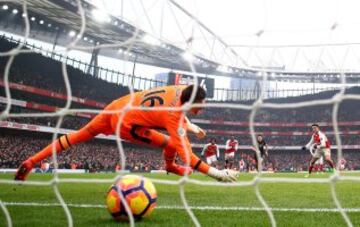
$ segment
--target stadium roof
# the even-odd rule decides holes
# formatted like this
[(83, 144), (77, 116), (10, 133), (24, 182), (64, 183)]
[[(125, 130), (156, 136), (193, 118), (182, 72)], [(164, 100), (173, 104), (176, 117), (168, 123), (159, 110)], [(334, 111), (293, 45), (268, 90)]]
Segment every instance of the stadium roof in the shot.
[[(316, 72), (286, 72), (280, 69), (261, 69), (249, 68), (244, 60), (241, 64), (242, 67), (225, 66), (220, 63), (201, 56), (190, 55), (186, 50), (152, 36), (141, 30), (135, 26), (117, 17), (109, 15), (101, 15), (102, 23), (96, 18), (95, 13), (101, 14), (96, 7), (87, 2), (81, 1), (85, 10), (86, 22), (86, 29), (78, 45), (83, 47), (89, 51), (98, 44), (117, 44), (107, 48), (101, 48), (101, 54), (106, 56), (128, 60), (137, 62), (176, 70), (191, 71), (189, 61), (186, 57), (190, 58), (196, 72), (205, 74), (251, 78), (256, 78), (261, 79), (263, 75), (260, 71), (266, 71), (268, 75), (268, 80), (277, 80), (309, 82), (319, 82), (338, 83), (340, 75), (336, 72), (332, 73)], [(53, 43), (57, 36), (57, 44), (66, 46), (74, 39), (81, 28), (81, 19), (77, 5), (77, 1), (73, 0), (33, 0), (31, 1), (25, 1), (27, 5), (28, 14), (30, 21), (30, 32), (31, 36), (37, 39), (48, 42)], [(23, 34), (24, 22), (21, 16), (23, 4), (23, 1), (16, 0), (11, 3), (6, 3), (10, 9), (16, 9), (20, 12), (18, 16), (10, 15), (11, 11), (7, 9), (7, 14), (4, 9), (0, 14), (0, 19), (6, 24), (2, 27), (10, 32)], [(170, 1), (184, 13), (189, 17), (196, 21), (199, 25), (209, 33), (225, 48), (227, 44), (218, 36), (179, 5), (173, 1)], [(358, 83), (360, 77), (358, 72), (346, 73), (348, 83)], [(236, 55), (235, 51), (230, 53)]]

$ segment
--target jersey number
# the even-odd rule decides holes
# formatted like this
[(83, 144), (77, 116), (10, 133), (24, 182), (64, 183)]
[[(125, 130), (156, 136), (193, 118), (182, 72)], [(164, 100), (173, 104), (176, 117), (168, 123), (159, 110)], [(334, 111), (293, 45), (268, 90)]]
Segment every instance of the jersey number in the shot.
[(151, 92), (145, 95), (143, 101), (141, 102), (141, 106), (145, 107), (149, 107), (160, 106), (164, 104), (164, 102), (163, 98), (155, 94), (165, 93), (165, 90), (160, 90), (158, 91)]

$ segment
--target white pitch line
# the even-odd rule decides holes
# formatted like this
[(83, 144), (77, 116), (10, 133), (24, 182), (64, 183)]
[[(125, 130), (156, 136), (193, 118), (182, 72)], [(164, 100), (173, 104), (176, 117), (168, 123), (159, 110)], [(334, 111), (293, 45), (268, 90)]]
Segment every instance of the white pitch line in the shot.
[[(265, 209), (261, 207), (241, 207), (233, 206), (229, 207), (213, 206), (190, 206), (190, 209), (195, 210), (209, 210), (226, 211), (224, 210), (233, 211), (265, 211)], [(335, 208), (269, 208), (273, 211), (284, 212), (339, 212), (339, 209)], [(46, 207), (59, 207), (62, 205), (59, 203), (36, 203), (30, 202), (32, 203), (20, 202), (3, 202), (4, 205), (9, 206), (23, 206)], [(81, 208), (106, 208), (106, 205), (96, 204), (67, 204), (68, 207)], [(168, 206), (157, 206), (156, 209), (178, 210), (182, 210), (186, 209), (182, 206)], [(344, 208), (344, 212), (360, 212), (360, 208)]]

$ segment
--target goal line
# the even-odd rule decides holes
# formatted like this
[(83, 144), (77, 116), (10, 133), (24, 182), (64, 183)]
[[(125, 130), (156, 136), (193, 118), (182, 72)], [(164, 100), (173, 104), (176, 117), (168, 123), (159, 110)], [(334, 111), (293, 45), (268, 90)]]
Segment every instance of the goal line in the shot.
[[(189, 208), (193, 210), (200, 210), (204, 211), (208, 210), (225, 211), (266, 211), (266, 209), (262, 207), (253, 207), (231, 206), (226, 207), (220, 206), (190, 206)], [(277, 212), (299, 212), (316, 213), (314, 212), (326, 213), (339, 212), (339, 209), (335, 208), (270, 208), (271, 210)], [(47, 203), (25, 202), (3, 202), (4, 205), (9, 206), (19, 206), (40, 207), (61, 207), (61, 203)], [(101, 204), (79, 204), (67, 203), (67, 207), (78, 208), (106, 208), (106, 206)], [(185, 210), (184, 206), (171, 206), (163, 205), (161, 206), (157, 206), (157, 209), (170, 210)], [(343, 208), (344, 212), (360, 213), (360, 206), (355, 208)]]

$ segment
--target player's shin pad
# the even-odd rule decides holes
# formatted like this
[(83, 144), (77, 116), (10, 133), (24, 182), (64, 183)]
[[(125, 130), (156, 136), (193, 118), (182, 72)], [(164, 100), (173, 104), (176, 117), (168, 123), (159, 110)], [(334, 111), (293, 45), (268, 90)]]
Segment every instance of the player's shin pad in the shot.
[(232, 182), (236, 181), (239, 175), (239, 172), (232, 170), (229, 169), (219, 170), (213, 167), (210, 167), (208, 172), (207, 175), (219, 181), (226, 182)]

